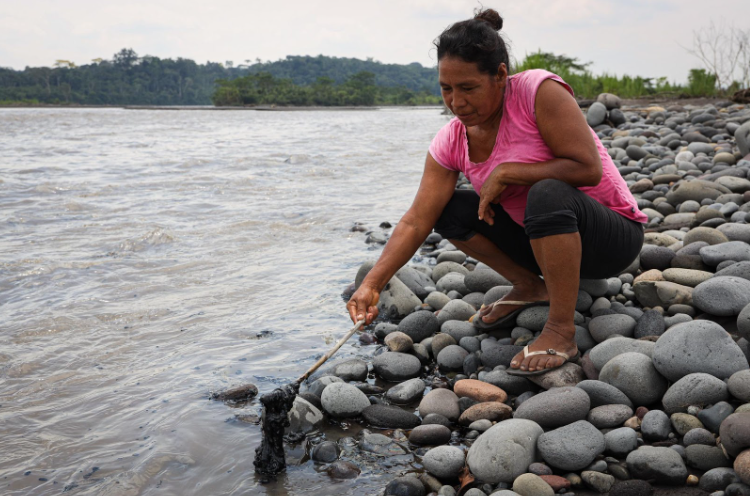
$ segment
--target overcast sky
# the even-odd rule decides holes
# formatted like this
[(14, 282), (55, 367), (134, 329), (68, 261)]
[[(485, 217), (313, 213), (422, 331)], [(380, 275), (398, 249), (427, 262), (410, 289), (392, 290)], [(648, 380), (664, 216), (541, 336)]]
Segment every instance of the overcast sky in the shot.
[[(201, 63), (206, 61), (243, 63), (248, 59), (276, 60), (287, 55), (326, 55), (344, 57), (373, 58), (384, 63), (419, 63), (435, 66), (435, 53), (431, 41), (449, 24), (470, 17), (478, 2), (474, 0), (169, 0), (127, 1), (95, 0), (1, 0), (0, 5), (0, 66), (21, 69), (26, 66), (52, 66), (56, 59), (68, 59), (80, 65), (99, 57), (109, 59), (123, 47), (133, 48), (139, 55), (191, 58)], [(487, 0), (483, 5), (497, 9), (505, 20), (504, 34), (510, 40), (512, 55), (520, 61), (528, 53), (540, 50), (576, 57), (585, 62), (591, 62), (594, 73), (604, 72), (652, 77), (665, 76), (675, 82), (685, 83), (689, 69), (701, 64), (682, 47), (692, 47), (693, 32), (707, 26), (712, 21), (750, 30), (750, 0), (718, 0), (710, 2), (695, 0), (518, 0), (501, 2)]]

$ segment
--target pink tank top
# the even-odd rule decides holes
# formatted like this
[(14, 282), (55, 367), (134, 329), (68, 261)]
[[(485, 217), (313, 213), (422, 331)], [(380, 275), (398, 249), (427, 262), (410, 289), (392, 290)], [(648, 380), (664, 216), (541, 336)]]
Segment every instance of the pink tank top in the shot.
[[(508, 162), (523, 163), (535, 163), (555, 159), (554, 155), (543, 139), (537, 126), (535, 112), (535, 101), (538, 88), (544, 80), (551, 79), (560, 83), (573, 95), (573, 89), (558, 76), (545, 70), (527, 70), (510, 76), (504, 103), (504, 111), (493, 150), (488, 159), (480, 163), (470, 162), (465, 127), (457, 118), (452, 119), (436, 135), (429, 148), (429, 153), (442, 166), (448, 169), (463, 172), (478, 193), (484, 182), (497, 165)], [(640, 222), (646, 222), (648, 217), (638, 209), (636, 201), (595, 132), (591, 130), (602, 161), (603, 169), (602, 179), (598, 185), (578, 189), (608, 208), (630, 219)], [(509, 185), (501, 195), (500, 204), (515, 222), (522, 226), (528, 193), (530, 186)]]

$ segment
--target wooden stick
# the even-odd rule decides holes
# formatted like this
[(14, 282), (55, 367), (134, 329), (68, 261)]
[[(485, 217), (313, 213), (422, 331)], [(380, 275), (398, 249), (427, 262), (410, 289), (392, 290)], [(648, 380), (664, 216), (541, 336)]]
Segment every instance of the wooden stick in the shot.
[(299, 378), (297, 379), (296, 384), (300, 384), (305, 380), (333, 355), (346, 341), (364, 325), (365, 321), (364, 318), (356, 323), (356, 325), (344, 336), (338, 341), (334, 347), (330, 350)]

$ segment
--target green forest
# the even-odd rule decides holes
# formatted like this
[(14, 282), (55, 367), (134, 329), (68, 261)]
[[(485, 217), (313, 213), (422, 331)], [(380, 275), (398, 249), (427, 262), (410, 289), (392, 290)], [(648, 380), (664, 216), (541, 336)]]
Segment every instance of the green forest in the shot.
[[(0, 105), (37, 104), (70, 105), (212, 105), (225, 106), (280, 105), (309, 106), (422, 105), (441, 103), (436, 69), (414, 63), (406, 65), (384, 64), (377, 61), (323, 56), (288, 56), (283, 59), (235, 66), (232, 62), (199, 64), (192, 60), (139, 56), (133, 49), (122, 49), (110, 59), (97, 59), (80, 66), (65, 60), (57, 60), (53, 67), (27, 67), (21, 70), (0, 67)], [(703, 69), (690, 70), (687, 85), (670, 84), (666, 79), (594, 74), (589, 69), (589, 64), (570, 57), (540, 51), (528, 55), (512, 69), (518, 71), (541, 68), (558, 74), (571, 85), (579, 98), (595, 98), (600, 92), (612, 92), (624, 98), (658, 95), (670, 97), (719, 95), (716, 76)], [(733, 90), (739, 83), (733, 83), (727, 91)]]
[(432, 94), (426, 87), (420, 91), (414, 91), (402, 86), (398, 87), (380, 86), (376, 84), (376, 75), (365, 70), (349, 77), (339, 84), (329, 77), (320, 77), (311, 85), (298, 85), (288, 78), (276, 78), (265, 71), (231, 80), (217, 80), (218, 87), (213, 97), (213, 103), (217, 106), (267, 105), (308, 106), (362, 106), (385, 105), (442, 105), (442, 97)]
[[(122, 49), (110, 59), (97, 59), (80, 66), (65, 60), (58, 60), (53, 67), (26, 67), (23, 71), (0, 67), (0, 104), (151, 105), (211, 105), (214, 98), (225, 102), (288, 105), (332, 105), (419, 104), (439, 102), (436, 70), (425, 68), (419, 64), (401, 65), (380, 63), (375, 61), (321, 56), (291, 56), (275, 62), (257, 62), (251, 65), (209, 62), (202, 64), (183, 58), (172, 59), (138, 55), (133, 49)], [(242, 100), (233, 99), (227, 84), (244, 76), (248, 78), (236, 86)]]

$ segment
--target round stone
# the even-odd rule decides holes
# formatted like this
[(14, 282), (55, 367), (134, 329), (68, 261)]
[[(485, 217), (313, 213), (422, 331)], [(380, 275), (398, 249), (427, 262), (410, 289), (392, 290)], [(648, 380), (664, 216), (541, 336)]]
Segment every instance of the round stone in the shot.
[(439, 446), (428, 451), (422, 458), (422, 463), (427, 471), (442, 481), (456, 480), (465, 463), (465, 458), (464, 453), (460, 448), (449, 446)]
[(476, 313), (476, 309), (468, 303), (459, 299), (455, 299), (446, 304), (439, 313), (437, 318), (440, 325), (444, 324), (445, 322), (453, 320), (462, 321), (467, 321)]
[(708, 265), (714, 267), (726, 260), (732, 260), (737, 262), (744, 261), (750, 261), (750, 245), (741, 241), (731, 241), (706, 247), (700, 249), (699, 253), (704, 262)]
[(468, 397), (480, 402), (487, 402), (491, 401), (500, 402), (505, 402), (509, 396), (500, 388), (486, 382), (472, 379), (465, 379), (456, 382), (453, 389), (455, 394), (459, 397)]
[(459, 399), (454, 392), (447, 389), (434, 389), (424, 396), (419, 406), (419, 413), (423, 418), (430, 414), (436, 413), (444, 417), (453, 422), (457, 421), (460, 415)]
[(704, 312), (720, 316), (731, 316), (738, 315), (744, 307), (750, 304), (750, 281), (742, 278), (730, 276), (714, 277), (696, 286), (693, 292), (693, 301), (694, 305)]
[(510, 282), (494, 270), (488, 268), (486, 269), (476, 269), (468, 273), (464, 278), (464, 282), (466, 286), (470, 291), (475, 292), (487, 293), (491, 288), (499, 286), (511, 286)]
[(451, 432), (449, 428), (445, 426), (437, 424), (429, 424), (415, 427), (410, 433), (408, 438), (411, 443), (419, 445), (440, 445), (448, 443), (451, 437)]
[(738, 455), (734, 462), (734, 469), (735, 473), (739, 476), (743, 483), (750, 485), (750, 450), (747, 450)]
[(504, 403), (490, 401), (475, 404), (466, 409), (459, 418), (458, 425), (467, 426), (478, 420), (484, 419), (492, 421), (501, 421), (509, 418), (512, 414), (512, 408)]
[(700, 477), (699, 488), (707, 492), (723, 491), (731, 484), (741, 482), (735, 471), (727, 467), (720, 467), (709, 470)]
[(721, 439), (722, 445), (730, 456), (736, 456), (743, 451), (750, 448), (750, 412), (746, 413), (735, 413), (728, 416), (721, 424), (719, 435)]
[(447, 371), (462, 371), (464, 360), (469, 354), (464, 348), (454, 344), (445, 347), (440, 351), (437, 357), (437, 362), (441, 369)]
[(386, 397), (391, 403), (400, 404), (407, 404), (421, 398), (426, 388), (425, 384), (421, 379), (415, 378), (396, 385), (389, 389), (386, 393)]
[(730, 377), (727, 383), (729, 393), (735, 398), (743, 402), (750, 403), (750, 370), (743, 370), (735, 373)]
[(449, 320), (440, 326), (441, 333), (451, 336), (456, 342), (460, 342), (465, 337), (473, 337), (477, 335), (477, 330), (472, 323), (454, 320)]
[(667, 388), (667, 381), (657, 372), (651, 359), (647, 356), (640, 353), (629, 352), (619, 355), (608, 361), (601, 371), (599, 378), (602, 381), (614, 386), (627, 395), (635, 406), (646, 406), (655, 403), (662, 397)]
[(561, 427), (586, 418), (590, 407), (590, 400), (588, 394), (580, 388), (572, 387), (562, 387), (551, 389), (536, 395), (523, 402), (516, 410), (514, 418), (531, 420), (545, 428)]
[(335, 479), (352, 479), (358, 477), (360, 470), (354, 463), (338, 460), (332, 463), (326, 470), (329, 476)]
[(638, 447), (638, 437), (636, 431), (628, 427), (622, 427), (609, 431), (604, 435), (605, 441), (605, 451), (615, 457), (622, 458)]
[(602, 370), (605, 364), (615, 357), (630, 352), (640, 353), (650, 358), (652, 356), (655, 343), (643, 340), (638, 340), (622, 337), (613, 337), (599, 344), (591, 350), (590, 355), (592, 361), (594, 365), (598, 370)]
[(595, 102), (587, 109), (586, 118), (587, 122), (591, 127), (595, 127), (601, 124), (605, 121), (607, 114), (607, 108), (603, 103)]
[(688, 472), (681, 456), (675, 451), (669, 448), (659, 447), (643, 446), (629, 453), (626, 459), (627, 467), (629, 471), (634, 478), (649, 480), (655, 480), (658, 484), (671, 485), (683, 485), (688, 475)]
[(656, 310), (650, 309), (645, 311), (643, 315), (637, 320), (636, 325), (633, 331), (633, 337), (637, 339), (652, 336), (659, 336), (664, 333), (666, 326), (662, 314)]
[[(384, 496), (425, 496), (426, 491), (422, 482), (417, 477), (410, 477), (399, 477), (388, 483), (385, 489)], [(443, 262), (447, 264), (451, 262)]]
[(439, 329), (439, 325), (437, 317), (431, 311), (418, 311), (407, 315), (398, 325), (398, 330), (409, 336), (415, 342), (419, 342), (436, 333)]
[(688, 446), (694, 444), (703, 444), (713, 446), (716, 444), (716, 440), (713, 434), (709, 431), (703, 428), (694, 428), (687, 432), (684, 436), (682, 442), (683, 445)]
[(364, 408), (361, 413), (366, 422), (372, 426), (384, 428), (399, 429), (412, 429), (421, 424), (419, 417), (396, 406), (375, 404)]
[(636, 320), (627, 315), (619, 314), (605, 315), (595, 317), (590, 321), (588, 329), (590, 334), (597, 342), (601, 343), (611, 336), (618, 335), (626, 337), (632, 337), (634, 329), (636, 325)]
[(366, 395), (355, 386), (347, 383), (332, 383), (325, 388), (321, 396), (321, 402), (324, 410), (333, 417), (344, 418), (349, 418), (359, 416), (365, 408), (369, 407), (370, 403)]
[(694, 247), (698, 249), (697, 251), (683, 252), (680, 254), (698, 254), (700, 249), (704, 246), (720, 244), (729, 241), (726, 235), (716, 229), (707, 227), (697, 227), (690, 230), (685, 236), (683, 240), (683, 246), (686, 247), (695, 243), (703, 243), (699, 246)]
[(699, 444), (695, 444), (686, 447), (686, 461), (687, 465), (697, 470), (704, 471), (710, 470), (719, 467), (731, 467), (730, 461), (719, 447), (715, 446), (710, 446)]
[(629, 398), (622, 392), (618, 389), (604, 382), (597, 380), (584, 380), (575, 386), (586, 391), (590, 398), (591, 402), (591, 407), (594, 408), (604, 405), (624, 405), (632, 409), (633, 405)]
[(529, 473), (521, 475), (514, 480), (512, 488), (514, 493), (523, 496), (554, 496), (554, 490), (539, 476)]
[(329, 441), (324, 441), (312, 448), (311, 457), (314, 461), (321, 463), (331, 463), (338, 459), (338, 457), (341, 451), (337, 443)]
[(696, 320), (676, 325), (666, 331), (658, 340), (653, 350), (653, 364), (661, 375), (674, 382), (691, 373), (702, 372), (715, 376), (722, 380), (728, 378), (737, 371), (748, 369), (748, 362), (742, 351), (727, 332), (717, 323), (706, 320)]
[(404, 333), (399, 331), (395, 331), (387, 335), (384, 340), (384, 344), (388, 347), (390, 351), (395, 352), (407, 352), (412, 349), (413, 345), (413, 341), (409, 336)]
[(480, 435), (474, 442), (468, 452), (466, 461), (472, 474), (481, 480), (490, 483), (511, 483), (520, 475), (526, 473), (530, 464), (537, 460), (537, 440), (543, 434), (543, 430), (539, 425), (532, 421), (524, 419), (509, 419), (498, 423)]
[(629, 406), (613, 404), (611, 405), (603, 405), (592, 409), (587, 416), (587, 420), (598, 429), (612, 428), (621, 426), (629, 418), (633, 416), (633, 410)]
[(432, 280), (436, 283), (444, 276), (450, 273), (457, 273), (462, 275), (466, 275), (469, 273), (468, 269), (460, 264), (450, 261), (438, 263), (433, 269), (432, 272)]
[(373, 361), (373, 366), (377, 374), (385, 380), (392, 382), (400, 382), (417, 377), (421, 371), (421, 364), (418, 358), (410, 354), (391, 352), (386, 352), (375, 357)]
[(662, 400), (664, 406), (667, 413), (671, 414), (679, 412), (687, 412), (687, 408), (692, 405), (697, 405), (701, 406), (710, 405), (728, 399), (727, 385), (724, 381), (706, 373), (693, 373), (683, 377), (673, 384), (667, 391)]
[(669, 435), (671, 431), (671, 424), (669, 416), (664, 412), (660, 410), (649, 410), (642, 419), (641, 429), (644, 439), (652, 441), (663, 441), (669, 438)]
[(605, 448), (604, 436), (597, 428), (587, 421), (581, 420), (545, 433), (538, 439), (537, 446), (541, 455), (550, 466), (567, 471), (576, 471), (588, 467), (598, 455), (604, 452)]
[(333, 369), (333, 374), (346, 382), (351, 381), (356, 381), (360, 382), (366, 379), (368, 371), (367, 365), (364, 361), (357, 359), (351, 359), (338, 364)]

